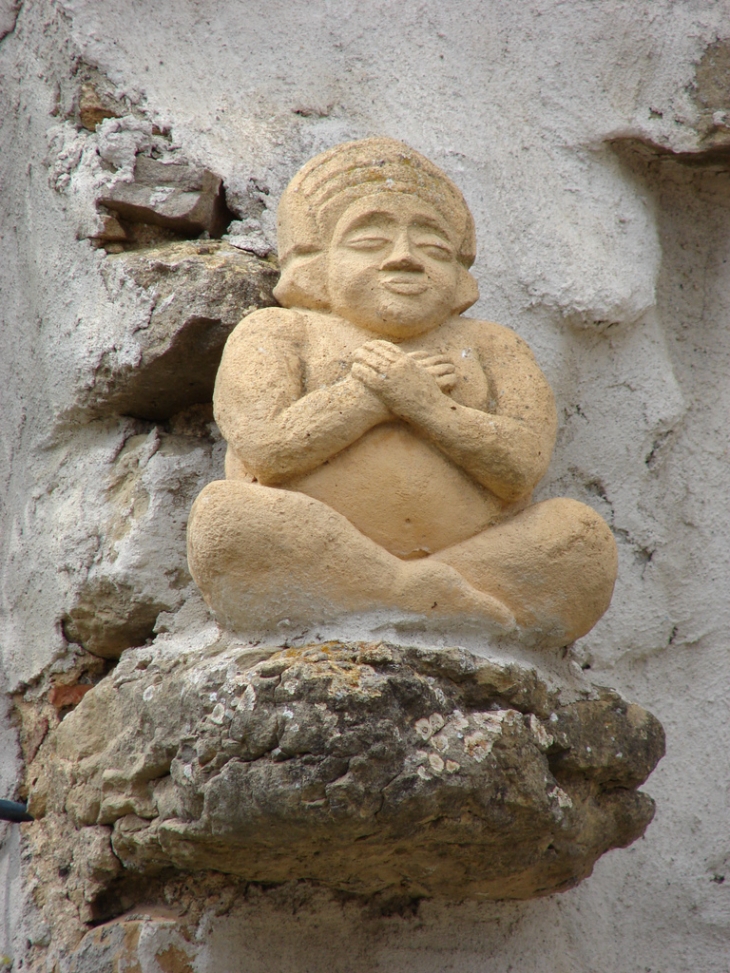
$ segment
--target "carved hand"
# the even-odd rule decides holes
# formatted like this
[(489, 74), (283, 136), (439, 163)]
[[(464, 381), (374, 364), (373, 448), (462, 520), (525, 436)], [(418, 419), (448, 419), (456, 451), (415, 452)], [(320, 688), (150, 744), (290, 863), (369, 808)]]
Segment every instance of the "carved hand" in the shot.
[(413, 351), (406, 353), (434, 376), (442, 392), (449, 393), (455, 386), (457, 381), (456, 370), (452, 360), (448, 356), (440, 355), (431, 355), (424, 351)]
[(435, 405), (439, 403), (441, 395), (450, 391), (456, 383), (455, 367), (447, 357), (419, 351), (407, 353), (392, 343), (384, 340), (374, 340), (367, 343), (357, 350), (351, 374), (378, 396), (392, 412), (406, 419), (411, 419), (431, 402)]

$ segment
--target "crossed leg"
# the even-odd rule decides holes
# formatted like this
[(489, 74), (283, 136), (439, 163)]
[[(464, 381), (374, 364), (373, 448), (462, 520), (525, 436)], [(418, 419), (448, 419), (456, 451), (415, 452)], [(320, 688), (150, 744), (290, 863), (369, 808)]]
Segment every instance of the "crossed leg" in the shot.
[(450, 615), (478, 619), (494, 634), (509, 632), (516, 624), (543, 645), (564, 645), (588, 631), (608, 607), (616, 574), (616, 549), (610, 529), (592, 509), (572, 500), (551, 500), (532, 506), (511, 520), (424, 559), (403, 561), (386, 551), (326, 504), (300, 493), (232, 480), (209, 483), (194, 504), (188, 527), (188, 559), (192, 575), (221, 622), (237, 631), (270, 629), (286, 618), (293, 624), (324, 623), (346, 613), (394, 609), (431, 618)]
[(565, 645), (588, 632), (608, 608), (617, 574), (617, 551), (613, 535), (604, 520), (591, 508), (574, 500), (559, 498), (535, 504), (505, 523), (497, 525), (464, 542), (442, 550), (429, 559), (451, 565), (475, 587), (492, 595), (511, 609), (519, 627), (544, 645)]
[(293, 624), (324, 622), (347, 613), (395, 609), (427, 616), (457, 615), (481, 619), (492, 632), (504, 632), (515, 628), (513, 613), (491, 595), (475, 589), (453, 566), (428, 559), (402, 561), (360, 532), (347, 519), (322, 502), (301, 493), (234, 480), (212, 482), (201, 492), (192, 509), (188, 527), (188, 560), (191, 572), (211, 608), (225, 625), (239, 631), (255, 631), (273, 627), (286, 618)]

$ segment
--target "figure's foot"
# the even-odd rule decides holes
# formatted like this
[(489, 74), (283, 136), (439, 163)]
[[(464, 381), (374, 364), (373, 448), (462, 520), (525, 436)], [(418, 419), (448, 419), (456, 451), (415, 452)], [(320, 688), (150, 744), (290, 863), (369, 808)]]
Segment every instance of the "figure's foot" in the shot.
[(415, 561), (403, 562), (399, 589), (394, 594), (398, 606), (407, 610), (427, 615), (462, 615), (489, 619), (505, 632), (512, 631), (516, 626), (515, 617), (505, 604), (488, 594), (481, 592), (470, 584), (453, 568), (445, 563), (424, 559)]
[(617, 572), (617, 551), (611, 529), (594, 510), (579, 502), (564, 498), (552, 498), (529, 507), (509, 520), (491, 527), (467, 541), (439, 551), (430, 560), (450, 565), (479, 590), (489, 592), (513, 606), (522, 639), (541, 647), (562, 647), (587, 633), (608, 608)]

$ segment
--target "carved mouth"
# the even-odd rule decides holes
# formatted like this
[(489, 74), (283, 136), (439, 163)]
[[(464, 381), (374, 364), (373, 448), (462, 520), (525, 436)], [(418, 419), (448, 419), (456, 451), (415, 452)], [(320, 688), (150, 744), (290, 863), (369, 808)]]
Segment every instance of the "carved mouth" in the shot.
[(390, 277), (385, 279), (381, 282), (384, 288), (394, 293), (402, 295), (417, 296), (427, 291), (428, 285), (425, 281), (396, 277)]

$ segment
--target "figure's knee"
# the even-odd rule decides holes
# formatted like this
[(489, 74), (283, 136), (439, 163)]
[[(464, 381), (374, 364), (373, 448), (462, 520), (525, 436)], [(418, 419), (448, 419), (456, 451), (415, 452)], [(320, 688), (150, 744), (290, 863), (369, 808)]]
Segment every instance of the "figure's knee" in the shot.
[(549, 557), (550, 571), (550, 583), (561, 590), (566, 606), (566, 617), (569, 638), (574, 639), (588, 632), (609, 607), (617, 575), (618, 559), (616, 543), (608, 525), (598, 513), (588, 506), (574, 500), (561, 497), (535, 506), (546, 508), (540, 512), (550, 538), (546, 551)]
[(200, 586), (208, 575), (226, 570), (240, 545), (240, 532), (251, 519), (245, 515), (245, 509), (255, 498), (249, 497), (250, 485), (239, 481), (220, 480), (209, 483), (201, 492), (194, 503), (189, 517), (187, 531), (188, 561), (191, 573)]
[(555, 498), (537, 504), (525, 512), (534, 521), (539, 521), (538, 530), (541, 544), (552, 548), (555, 554), (574, 552), (578, 557), (589, 556), (599, 558), (607, 569), (612, 569), (614, 578), (617, 561), (617, 551), (615, 541), (610, 528), (603, 518), (592, 508), (578, 501), (566, 498)]
[(191, 573), (199, 586), (205, 590), (206, 580), (222, 575), (250, 576), (254, 573), (286, 572), (291, 565), (323, 555), (327, 538), (336, 538), (349, 526), (344, 519), (320, 502), (300, 493), (248, 483), (240, 480), (223, 480), (208, 484), (194, 502), (188, 525), (188, 561)]
[(196, 499), (191, 509), (188, 522), (188, 540), (202, 545), (216, 535), (224, 535), (232, 512), (236, 505), (238, 499), (235, 481), (220, 480), (212, 482), (206, 485)]

